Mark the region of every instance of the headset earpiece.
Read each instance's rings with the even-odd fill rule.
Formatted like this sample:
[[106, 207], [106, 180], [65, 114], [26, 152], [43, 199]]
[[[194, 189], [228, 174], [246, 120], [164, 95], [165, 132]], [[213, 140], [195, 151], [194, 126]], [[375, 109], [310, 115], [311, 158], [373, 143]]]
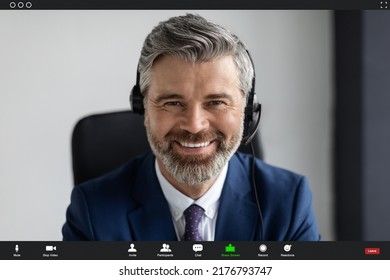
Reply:
[[140, 74], [138, 70], [137, 71], [136, 84], [131, 91], [129, 99], [130, 103], [130, 110], [135, 113], [142, 115], [144, 114], [144, 106], [143, 101], [144, 97], [142, 96], [139, 84], [140, 76]]
[[259, 127], [260, 120], [261, 114], [261, 104], [259, 104], [257, 96], [255, 92], [255, 84], [256, 80], [254, 63], [248, 50], [247, 49], [247, 53], [251, 62], [253, 68], [254, 74], [252, 81], [252, 85], [251, 89], [248, 94], [246, 108], [245, 106], [244, 127], [244, 131], [242, 140], [242, 144], [246, 145], [251, 142], [257, 131]]
[[250, 92], [248, 97], [247, 104], [245, 108], [244, 127], [244, 131], [242, 140], [242, 144], [246, 145], [251, 142], [251, 141], [255, 135], [259, 127], [260, 120], [261, 114], [261, 104], [257, 102], [257, 97], [256, 93], [252, 92]]

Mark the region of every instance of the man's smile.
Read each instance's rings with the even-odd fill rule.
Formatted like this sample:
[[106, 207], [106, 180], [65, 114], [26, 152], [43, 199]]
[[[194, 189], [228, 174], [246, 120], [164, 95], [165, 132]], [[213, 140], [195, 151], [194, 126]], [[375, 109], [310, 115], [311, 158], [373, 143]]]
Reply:
[[197, 148], [204, 147], [208, 146], [211, 142], [209, 141], [207, 142], [198, 143], [184, 142], [179, 142], [180, 145], [184, 147], [191, 148]]
[[177, 153], [191, 154], [195, 155], [196, 154], [200, 155], [201, 154], [208, 154], [216, 151], [216, 141], [196, 142], [187, 142], [175, 141], [173, 142], [173, 146]]

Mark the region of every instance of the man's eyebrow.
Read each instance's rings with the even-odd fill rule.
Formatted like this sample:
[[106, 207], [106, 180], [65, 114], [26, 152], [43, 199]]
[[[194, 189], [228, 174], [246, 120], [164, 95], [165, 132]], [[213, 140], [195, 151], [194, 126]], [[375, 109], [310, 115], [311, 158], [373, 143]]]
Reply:
[[209, 100], [218, 99], [226, 99], [230, 101], [233, 101], [233, 97], [231, 95], [224, 93], [212, 93], [214, 94], [210, 94], [206, 96], [206, 99], [211, 99]]
[[155, 102], [157, 103], [167, 100], [173, 100], [171, 99], [182, 100], [183, 98], [184, 97], [178, 94], [173, 93], [171, 94], [165, 94], [159, 95], [159, 96], [155, 98]]

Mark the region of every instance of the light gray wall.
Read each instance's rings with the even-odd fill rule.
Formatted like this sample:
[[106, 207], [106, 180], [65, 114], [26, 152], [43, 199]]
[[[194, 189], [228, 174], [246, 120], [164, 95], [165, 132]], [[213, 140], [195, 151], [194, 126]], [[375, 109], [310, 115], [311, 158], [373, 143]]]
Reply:
[[[158, 22], [171, 16], [185, 13], [185, 11], [0, 11], [0, 228], [0, 240], [60, 240], [62, 226], [72, 187], [70, 147], [70, 137], [74, 124], [80, 117], [92, 113], [128, 109], [128, 93], [135, 81], [135, 71], [138, 57], [144, 37]], [[331, 158], [332, 106], [332, 14], [328, 11], [197, 11], [203, 16], [229, 28], [246, 43], [255, 61], [257, 74], [257, 91], [263, 105], [262, 129], [266, 161], [306, 175], [311, 183], [313, 194], [313, 201], [323, 239], [333, 240], [333, 211]]]

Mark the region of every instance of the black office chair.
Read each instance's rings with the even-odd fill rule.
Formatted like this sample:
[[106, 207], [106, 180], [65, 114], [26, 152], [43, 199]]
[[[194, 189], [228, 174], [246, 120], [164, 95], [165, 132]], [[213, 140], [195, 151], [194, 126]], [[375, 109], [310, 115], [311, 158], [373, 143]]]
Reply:
[[[88, 180], [102, 175], [114, 169], [127, 161], [131, 158], [144, 153], [150, 150], [143, 121], [145, 117], [128, 111], [121, 111], [119, 112], [105, 113], [92, 115], [85, 117], [78, 121], [74, 129], [72, 137], [72, 159], [74, 180], [74, 184], [77, 185]], [[256, 157], [262, 158], [262, 151], [260, 138], [257, 134], [252, 141]], [[245, 146], [241, 145], [239, 149], [240, 151], [251, 154], [251, 150], [250, 145]]]

